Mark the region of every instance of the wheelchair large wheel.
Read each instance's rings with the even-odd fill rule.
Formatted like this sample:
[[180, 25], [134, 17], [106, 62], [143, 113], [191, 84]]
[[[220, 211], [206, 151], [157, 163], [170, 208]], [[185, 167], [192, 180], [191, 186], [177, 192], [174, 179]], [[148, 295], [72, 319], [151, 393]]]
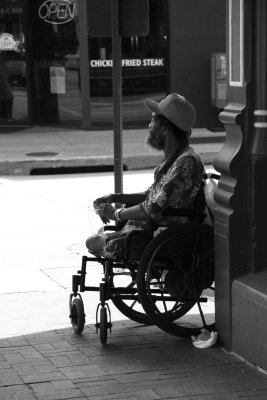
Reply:
[[212, 227], [199, 223], [183, 223], [185, 224], [174, 225], [163, 231], [150, 242], [142, 256], [139, 266], [137, 284], [139, 297], [145, 312], [152, 322], [168, 333], [182, 337], [196, 335], [204, 328], [211, 331], [215, 326], [214, 293], [214, 250], [213, 231]]
[[119, 269], [115, 268], [111, 268], [109, 272], [109, 276], [111, 287], [115, 288], [118, 287], [125, 287], [128, 289], [135, 289], [136, 293], [134, 297], [129, 299], [123, 299], [118, 296], [112, 296], [112, 302], [120, 312], [128, 318], [138, 323], [148, 325], [152, 324], [151, 320], [146, 314], [138, 298], [137, 291], [137, 285], [136, 281], [137, 277], [137, 273], [134, 265], [131, 264], [126, 267]]

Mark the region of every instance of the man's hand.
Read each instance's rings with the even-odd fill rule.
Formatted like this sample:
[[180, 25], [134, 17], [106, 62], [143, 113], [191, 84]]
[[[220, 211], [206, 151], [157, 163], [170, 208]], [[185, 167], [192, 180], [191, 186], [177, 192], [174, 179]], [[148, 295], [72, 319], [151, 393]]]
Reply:
[[[99, 216], [104, 224], [105, 224], [109, 223], [112, 215], [108, 206], [112, 207], [113, 210], [115, 208], [111, 206], [112, 200], [113, 202], [112, 195], [113, 194], [109, 194], [98, 198], [94, 200], [93, 205], [94, 208], [96, 212]], [[108, 215], [104, 215], [107, 211]]]
[[112, 194], [108, 194], [110, 195], [106, 195], [101, 197], [94, 200], [93, 204], [94, 208], [98, 208], [100, 205], [101, 204], [107, 203], [110, 204], [112, 203]]
[[98, 215], [99, 215], [101, 219], [104, 223], [108, 223], [111, 221], [109, 220], [114, 220], [114, 213], [116, 209], [116, 208], [111, 205], [112, 204], [105, 203], [103, 203], [99, 205]]

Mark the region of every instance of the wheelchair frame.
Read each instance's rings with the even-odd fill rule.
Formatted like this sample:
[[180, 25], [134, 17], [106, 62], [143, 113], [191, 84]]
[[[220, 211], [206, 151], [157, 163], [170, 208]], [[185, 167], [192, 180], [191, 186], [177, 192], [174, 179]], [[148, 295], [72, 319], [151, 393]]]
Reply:
[[[111, 312], [107, 302], [111, 300], [118, 309], [127, 317], [141, 324], [155, 324], [161, 329], [171, 334], [182, 337], [186, 337], [200, 333], [201, 329], [213, 330], [216, 322], [208, 316], [207, 322], [201, 304], [210, 301], [214, 298], [214, 266], [213, 227], [202, 222], [207, 214], [198, 214], [193, 210], [181, 210], [169, 210], [164, 214], [189, 217], [190, 222], [176, 224], [168, 227], [150, 240], [139, 261], [123, 258], [118, 260], [109, 258], [83, 256], [81, 268], [72, 278], [72, 292], [69, 299], [70, 317], [73, 329], [76, 334], [81, 334], [84, 328], [85, 322], [84, 304], [80, 293], [87, 291], [99, 291], [100, 301], [96, 310], [96, 333], [100, 332], [100, 342], [106, 345], [108, 333], [112, 329]], [[104, 276], [98, 286], [86, 286], [86, 268], [88, 262], [96, 262], [103, 266]], [[196, 306], [199, 312], [200, 325], [194, 326], [186, 323], [184, 316]], [[130, 284], [124, 287], [114, 285], [114, 278], [123, 275], [131, 278]], [[126, 249], [129, 249], [130, 240], [136, 235], [141, 235], [140, 231], [133, 232], [128, 235]], [[135, 304], [142, 305], [144, 312], [134, 309]], [[218, 175], [213, 174], [209, 176], [218, 179]], [[126, 301], [132, 302], [129, 307]], [[117, 268], [123, 272], [116, 272]]]

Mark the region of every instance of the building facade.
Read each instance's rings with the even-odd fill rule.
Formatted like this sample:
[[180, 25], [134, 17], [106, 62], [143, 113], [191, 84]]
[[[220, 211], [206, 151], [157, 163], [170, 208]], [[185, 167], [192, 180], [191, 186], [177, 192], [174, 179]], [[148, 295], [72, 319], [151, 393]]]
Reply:
[[[73, 124], [85, 129], [110, 126], [113, 120], [112, 93], [112, 39], [108, 37], [92, 37], [88, 28], [88, 22], [92, 17], [92, 7], [89, 0], [0, 0], [0, 52], [1, 68], [0, 93], [1, 99], [0, 124]], [[143, 104], [143, 98], [148, 97], [160, 99], [169, 92], [178, 92], [189, 98], [196, 106], [198, 114], [197, 127], [215, 126], [220, 123], [218, 117], [220, 109], [212, 104], [211, 95], [211, 53], [225, 52], [225, 0], [201, 0], [149, 0], [149, 28], [147, 36], [134, 36], [122, 37], [121, 45], [122, 57], [122, 109], [124, 126], [129, 127], [143, 126], [150, 116]]]
[[267, 67], [266, 63], [267, 43], [267, 2], [263, 0], [227, 0], [227, 50], [228, 102], [220, 117], [226, 128], [226, 140], [214, 163], [215, 167], [222, 175], [215, 196], [216, 201], [214, 230], [215, 236], [216, 270], [216, 325], [221, 343], [228, 351], [233, 351], [262, 370], [267, 371], [267, 264], [266, 260], [267, 224], [267, 213], [266, 209], [267, 195], [265, 185], [267, 174]]

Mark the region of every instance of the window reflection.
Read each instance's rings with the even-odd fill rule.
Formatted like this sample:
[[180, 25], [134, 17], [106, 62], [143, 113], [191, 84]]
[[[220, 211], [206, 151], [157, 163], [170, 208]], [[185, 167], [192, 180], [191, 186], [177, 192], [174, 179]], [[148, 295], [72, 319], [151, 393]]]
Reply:
[[34, 75], [35, 97], [35, 113], [38, 122], [49, 122], [53, 123], [62, 122], [80, 122], [81, 116], [80, 79], [79, 68], [71, 69], [66, 67], [66, 56], [77, 53], [79, 44], [78, 39], [78, 18], [77, 1], [75, 0], [56, 2], [40, 0], [31, 0], [31, 11], [34, 35], [33, 42]]
[[[156, 98], [162, 98], [166, 92], [167, 71], [166, 50], [167, 44], [166, 21], [164, 0], [150, 0], [150, 6], [149, 13], [150, 17], [149, 28], [149, 34], [145, 37], [139, 37], [135, 36], [122, 38], [122, 91], [123, 101], [122, 108], [124, 123], [127, 125], [143, 125], [147, 120], [150, 114], [144, 106], [143, 101], [145, 97], [152, 96]], [[109, 123], [113, 121], [112, 96], [112, 42], [111, 38], [89, 38], [89, 57], [91, 98], [92, 100], [91, 106], [93, 122], [98, 124], [105, 123]], [[100, 111], [104, 109], [104, 113]]]
[[27, 99], [27, 77], [25, 53], [25, 40], [23, 24], [23, 11], [22, 7], [14, 7], [8, 2], [6, 6], [0, 5], [0, 117], [1, 123], [26, 122], [28, 118]]
[[[31, 0], [30, 4], [33, 40], [32, 47], [34, 63], [34, 73], [35, 113], [38, 122], [81, 122], [80, 68], [79, 31], [79, 22], [78, 9], [76, 0], [64, 0], [54, 3], [50, 0]], [[147, 96], [162, 97], [166, 92], [166, 50], [167, 40], [165, 20], [165, 0], [150, 0], [150, 31], [148, 37], [136, 37], [122, 38], [122, 60], [123, 114], [124, 121], [129, 125], [140, 124], [147, 120], [149, 114], [142, 101]], [[112, 43], [111, 38], [89, 38], [88, 43], [89, 54], [88, 67], [88, 72], [90, 79], [90, 93], [92, 120], [93, 125], [98, 124], [112, 124], [113, 119], [112, 74]]]

